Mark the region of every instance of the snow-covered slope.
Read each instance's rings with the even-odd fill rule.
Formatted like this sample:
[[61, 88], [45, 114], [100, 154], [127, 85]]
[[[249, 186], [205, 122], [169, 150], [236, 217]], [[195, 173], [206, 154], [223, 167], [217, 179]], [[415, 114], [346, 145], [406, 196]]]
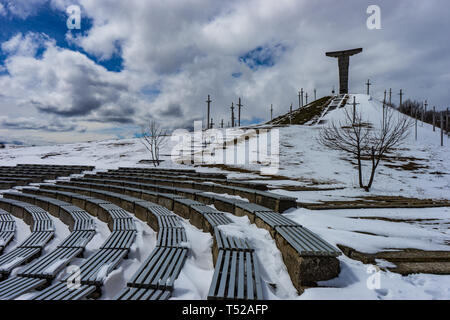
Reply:
[[[347, 200], [369, 195], [388, 195], [419, 198], [450, 199], [450, 175], [448, 164], [450, 157], [450, 139], [445, 136], [444, 147], [440, 147], [440, 132], [427, 124], [418, 123], [418, 138], [416, 142], [413, 127], [406, 143], [391, 156], [391, 160], [380, 165], [373, 188], [368, 194], [357, 187], [357, 172], [346, 154], [326, 149], [318, 144], [316, 139], [321, 128], [331, 121], [337, 121], [343, 117], [343, 109], [338, 108], [327, 113], [317, 125], [299, 125], [273, 128], [279, 130], [279, 169], [276, 176], [266, 181], [274, 188], [273, 192], [296, 197], [301, 202], [312, 203], [320, 201]], [[364, 209], [315, 211], [299, 208], [290, 210], [284, 214], [315, 232], [334, 245], [341, 244], [368, 253], [394, 249], [409, 248], [428, 250], [449, 250], [450, 234], [448, 226], [450, 222], [450, 208], [409, 209]], [[230, 216], [235, 222], [232, 227], [247, 237], [257, 250], [258, 258], [264, 261], [262, 273], [265, 281], [276, 285], [277, 289], [264, 288], [270, 298], [335, 299], [450, 299], [450, 276], [420, 274], [403, 277], [388, 271], [380, 271], [380, 289], [370, 288], [367, 284], [372, 266], [340, 256], [342, 271], [338, 278], [321, 284], [320, 288], [307, 289], [301, 297], [296, 294], [274, 242], [268, 233], [250, 224], [247, 220]], [[138, 161], [151, 157], [139, 139], [125, 139], [72, 144], [32, 147], [8, 147], [0, 151], [0, 165], [14, 165], [20, 163], [68, 164], [94, 165], [99, 169], [116, 168], [120, 166], [137, 166]], [[194, 245], [191, 256], [176, 283], [175, 298], [205, 299], [213, 270], [210, 252], [212, 237], [192, 227], [187, 234]], [[382, 121], [382, 104], [366, 95], [355, 95], [358, 109], [364, 118], [377, 127]], [[136, 255], [113, 274], [106, 286], [105, 297], [113, 296], [119, 284], [125, 283], [130, 274], [129, 267], [136, 268], [141, 258]], [[169, 157], [175, 142], [169, 139], [167, 145], [162, 151], [164, 161], [162, 167], [181, 167]], [[254, 173], [229, 171], [229, 177], [250, 179], [256, 181], [267, 178]], [[281, 185], [298, 186], [327, 190], [317, 191], [289, 191], [282, 189]], [[239, 167], [257, 171], [260, 166], [253, 164], [239, 165]], [[225, 167], [207, 168], [199, 166], [198, 171], [220, 171]], [[229, 133], [234, 138], [243, 134], [236, 129]], [[387, 261], [379, 261], [378, 266], [386, 265]], [[151, 230], [147, 230], [148, 237], [152, 237]], [[148, 249], [155, 244], [150, 242]]]

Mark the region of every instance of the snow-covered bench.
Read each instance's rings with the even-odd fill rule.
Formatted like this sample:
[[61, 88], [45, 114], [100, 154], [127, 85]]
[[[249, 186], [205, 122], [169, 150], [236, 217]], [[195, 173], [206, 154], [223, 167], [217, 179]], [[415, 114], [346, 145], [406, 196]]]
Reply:
[[49, 215], [45, 210], [30, 204], [12, 199], [0, 198], [0, 208], [1, 208], [19, 218], [31, 226], [32, 233], [16, 248], [0, 257], [0, 279], [7, 278], [14, 268], [30, 261], [39, 256], [42, 250], [49, 241], [53, 238], [55, 229], [52, 221]]
[[1, 255], [4, 249], [11, 241], [14, 237], [15, 231], [15, 223], [10, 213], [2, 209], [0, 209], [0, 255]]
[[[252, 250], [247, 244], [246, 248], [248, 254], [236, 256], [232, 253], [226, 253], [237, 249], [220, 246], [216, 246], [212, 253], [216, 258], [222, 251], [223, 257], [215, 267], [215, 279], [235, 279], [225, 285], [231, 297], [231, 292], [239, 292], [228, 286], [238, 286], [246, 289], [244, 299], [262, 299], [262, 294], [258, 262]], [[173, 225], [173, 221], [168, 220], [169, 214], [158, 217], [159, 230], [157, 251], [158, 255], [155, 251], [146, 261], [128, 286], [150, 289], [172, 290], [173, 281], [176, 279], [171, 268], [167, 269], [167, 266], [181, 267], [180, 256], [184, 258], [187, 251], [180, 247], [160, 249], [163, 239], [161, 227], [164, 223]], [[174, 196], [166, 193], [156, 193], [160, 199], [165, 199], [161, 203], [165, 204], [167, 208], [188, 219], [195, 226], [211, 233], [215, 236], [221, 233], [216, 232], [218, 226], [232, 222], [223, 213], [199, 202]], [[130, 197], [123, 194], [130, 188], [114, 185], [107, 185], [96, 183], [73, 181], [63, 181], [53, 186], [44, 186], [57, 189], [79, 191], [91, 190], [91, 196], [115, 197], [118, 201], [130, 201]], [[245, 270], [231, 268], [227, 270], [223, 269], [232, 262], [224, 264], [227, 257], [231, 257], [232, 261], [241, 265], [245, 265]], [[218, 283], [212, 282], [209, 298], [213, 299], [216, 294], [220, 295], [222, 291], [217, 288]], [[226, 238], [221, 238], [215, 243], [224, 243]], [[239, 281], [243, 278], [247, 279], [252, 274], [252, 280]], [[163, 261], [157, 258], [161, 255], [165, 257]], [[167, 187], [163, 187], [163, 191], [168, 191]], [[238, 299], [237, 295], [232, 299]], [[220, 280], [221, 283], [226, 280]], [[137, 283], [140, 278], [141, 282]], [[165, 287], [162, 283], [166, 283]], [[121, 192], [116, 193], [111, 191]]]
[[[330, 279], [336, 277], [340, 271], [339, 262], [336, 258], [341, 252], [327, 243], [314, 233], [309, 239], [305, 234], [312, 235], [310, 231], [291, 220], [262, 205], [208, 193], [204, 193], [206, 184], [201, 184], [204, 190], [200, 190], [161, 185], [128, 181], [123, 176], [113, 179], [77, 178], [71, 179], [71, 182], [60, 182], [64, 184], [74, 183], [79, 185], [88, 184], [110, 184], [110, 187], [103, 186], [102, 188], [120, 188], [124, 186], [133, 186], [133, 188], [149, 189], [153, 192], [157, 191], [164, 192], [171, 192], [185, 195], [190, 194], [192, 198], [207, 205], [213, 204], [217, 210], [229, 212], [238, 216], [247, 215], [252, 222], [269, 231], [276, 242], [277, 246], [281, 252], [291, 278], [296, 288], [301, 291], [303, 286], [313, 284], [318, 281]], [[203, 219], [203, 226], [197, 223], [195, 217], [190, 222], [198, 227], [211, 232], [211, 227], [205, 226], [214, 216], [210, 214], [207, 219]], [[290, 233], [283, 232], [282, 227], [293, 227]], [[176, 206], [182, 200], [172, 200]], [[185, 215], [185, 210], [178, 209], [181, 215]], [[304, 251], [301, 246], [310, 248]], [[323, 251], [323, 245], [328, 249]], [[200, 184], [193, 184], [195, 188]], [[288, 237], [293, 232], [294, 236]], [[312, 245], [309, 243], [312, 238]]]

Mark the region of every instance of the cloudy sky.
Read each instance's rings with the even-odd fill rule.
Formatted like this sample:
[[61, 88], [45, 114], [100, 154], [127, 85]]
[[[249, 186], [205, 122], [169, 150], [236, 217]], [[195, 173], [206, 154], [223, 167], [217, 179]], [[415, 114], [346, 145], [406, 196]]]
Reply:
[[[212, 115], [216, 124], [223, 118], [228, 122], [231, 103], [241, 97], [244, 105], [242, 115], [244, 124], [268, 120], [271, 103], [275, 114], [285, 113], [291, 104], [298, 105], [297, 91], [303, 86], [311, 96], [315, 87], [319, 97], [330, 93], [333, 86], [337, 86], [337, 60], [325, 56], [325, 52], [360, 47], [364, 48], [363, 53], [351, 58], [350, 92], [365, 92], [364, 83], [369, 77], [374, 84], [370, 90], [379, 98], [386, 88], [392, 87], [397, 101], [399, 88], [403, 88], [407, 98], [427, 99], [439, 109], [450, 105], [450, 60], [449, 56], [450, 4], [448, 0], [398, 0], [394, 1], [334, 0], [119, 0], [0, 0], [0, 141], [33, 144], [71, 142], [113, 138], [128, 138], [139, 134], [141, 125], [153, 119], [161, 123], [168, 129], [193, 127], [193, 121], [206, 118], [206, 98], [209, 93], [212, 98]], [[366, 22], [369, 16], [366, 11], [369, 5], [378, 5], [381, 9], [381, 30], [368, 30]], [[81, 29], [67, 29], [68, 10], [69, 5], [78, 5], [81, 9]]]

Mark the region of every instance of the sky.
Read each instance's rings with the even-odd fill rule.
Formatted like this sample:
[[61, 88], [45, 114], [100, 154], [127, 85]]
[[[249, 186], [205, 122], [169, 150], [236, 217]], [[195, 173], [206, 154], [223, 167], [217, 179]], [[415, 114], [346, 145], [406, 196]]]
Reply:
[[[269, 120], [271, 103], [275, 115], [288, 112], [290, 104], [298, 106], [298, 91], [303, 87], [312, 99], [315, 88], [318, 98], [330, 94], [334, 85], [338, 89], [337, 60], [325, 56], [325, 52], [362, 47], [364, 52], [350, 58], [350, 93], [365, 93], [367, 78], [372, 82], [371, 93], [378, 98], [382, 97], [385, 89], [393, 88], [393, 102], [397, 101], [400, 88], [405, 92], [404, 99], [426, 100], [440, 110], [450, 105], [450, 61], [449, 56], [450, 4], [449, 0], [399, 0], [393, 1], [335, 0], [146, 0], [0, 0], [0, 142], [23, 144], [56, 144], [139, 136], [144, 125], [155, 120], [168, 130], [193, 127], [194, 120], [206, 120], [206, 100], [209, 93], [212, 99], [211, 110], [214, 123], [229, 122], [231, 103], [243, 99], [242, 124], [248, 124]], [[366, 11], [371, 4], [380, 7], [380, 29], [368, 29], [367, 21], [371, 14]], [[80, 7], [80, 29], [69, 29], [67, 8], [73, 5]]]

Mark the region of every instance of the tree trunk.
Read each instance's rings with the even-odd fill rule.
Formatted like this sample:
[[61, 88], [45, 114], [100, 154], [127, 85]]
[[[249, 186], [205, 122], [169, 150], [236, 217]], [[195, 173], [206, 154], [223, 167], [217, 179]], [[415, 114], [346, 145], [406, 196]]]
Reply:
[[369, 192], [371, 187], [373, 183], [376, 170], [377, 167], [379, 162], [375, 157], [375, 152], [373, 148], [372, 149], [371, 158], [372, 162], [372, 166], [371, 173], [368, 185], [367, 186], [365, 189], [366, 192]]

